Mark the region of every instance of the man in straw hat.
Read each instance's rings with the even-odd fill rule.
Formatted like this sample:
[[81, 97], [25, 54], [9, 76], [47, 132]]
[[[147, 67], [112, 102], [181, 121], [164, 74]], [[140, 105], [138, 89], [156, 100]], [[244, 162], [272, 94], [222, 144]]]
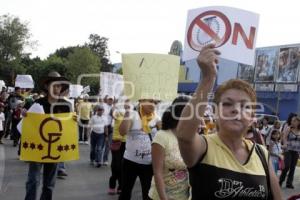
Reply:
[[[64, 90], [68, 89], [68, 80], [57, 72], [53, 71], [48, 74], [47, 76], [42, 78], [40, 85], [44, 91], [46, 96], [34, 101], [43, 107], [45, 114], [68, 113], [72, 111], [72, 107], [70, 103], [60, 97]], [[53, 191], [55, 184], [58, 165], [57, 163], [45, 163], [29, 162], [29, 167], [28, 176], [26, 184], [26, 193], [25, 200], [36, 200], [40, 179], [40, 171], [43, 166], [43, 185], [40, 200], [51, 200]]]

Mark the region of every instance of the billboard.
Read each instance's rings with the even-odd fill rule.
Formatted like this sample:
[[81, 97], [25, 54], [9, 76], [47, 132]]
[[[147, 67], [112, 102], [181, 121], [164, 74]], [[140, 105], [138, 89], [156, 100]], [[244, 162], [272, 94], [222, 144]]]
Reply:
[[255, 81], [258, 82], [274, 82], [276, 66], [277, 66], [278, 54], [278, 49], [276, 48], [262, 48], [256, 50], [255, 70]]
[[243, 63], [239, 63], [238, 65], [237, 76], [238, 79], [241, 79], [250, 83], [254, 82], [253, 81], [254, 75], [254, 66], [242, 64]]
[[279, 56], [277, 72], [277, 82], [286, 83], [293, 83], [297, 82], [298, 74], [299, 59], [300, 51], [299, 47], [291, 47], [289, 48], [280, 48], [279, 52]]

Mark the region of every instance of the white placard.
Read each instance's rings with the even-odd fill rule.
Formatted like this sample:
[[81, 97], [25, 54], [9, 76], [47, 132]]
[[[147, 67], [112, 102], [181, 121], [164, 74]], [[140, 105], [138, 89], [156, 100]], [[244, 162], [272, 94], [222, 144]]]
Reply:
[[5, 87], [6, 87], [5, 82], [2, 80], [0, 80], [0, 92], [4, 86]]
[[15, 82], [15, 87], [26, 88], [34, 88], [34, 82], [31, 75], [17, 75]]
[[100, 80], [101, 96], [105, 97], [104, 96], [106, 95], [113, 96], [116, 98], [118, 98], [123, 95], [124, 89], [124, 83], [123, 76], [119, 74], [112, 73], [106, 72], [101, 72], [100, 75]]
[[85, 87], [84, 86], [82, 93], [84, 94], [88, 94], [90, 91], [90, 86], [89, 85]]
[[77, 85], [71, 84], [69, 88], [69, 97], [72, 98], [76, 98], [80, 96], [82, 94], [83, 90], [83, 86], [81, 85]]
[[188, 15], [186, 29], [185, 43], [183, 55], [183, 60], [189, 60], [197, 58], [198, 54], [202, 47], [210, 43], [215, 43], [217, 48], [221, 51], [220, 57], [241, 63], [251, 65], [254, 63], [255, 49], [255, 44], [257, 36], [258, 25], [259, 19], [259, 15], [255, 13], [235, 8], [214, 6], [215, 7], [207, 7], [189, 10]]

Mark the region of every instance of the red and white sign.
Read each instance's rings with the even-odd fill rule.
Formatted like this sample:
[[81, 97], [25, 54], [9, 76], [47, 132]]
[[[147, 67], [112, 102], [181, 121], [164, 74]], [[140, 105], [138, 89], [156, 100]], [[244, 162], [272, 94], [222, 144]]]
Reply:
[[228, 7], [206, 7], [188, 11], [188, 15], [184, 50], [183, 55], [183, 60], [188, 60], [195, 59], [198, 55], [203, 46], [211, 43], [215, 43], [217, 48], [222, 52], [220, 57], [249, 65], [254, 65], [255, 45], [258, 27], [259, 15], [255, 13], [239, 9]]

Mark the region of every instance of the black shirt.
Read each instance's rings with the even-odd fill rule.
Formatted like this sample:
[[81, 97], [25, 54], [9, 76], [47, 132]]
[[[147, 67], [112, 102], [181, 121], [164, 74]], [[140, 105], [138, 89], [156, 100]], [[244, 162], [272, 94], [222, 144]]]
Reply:
[[59, 99], [57, 102], [50, 104], [48, 101], [47, 95], [46, 97], [41, 98], [35, 101], [35, 103], [37, 103], [44, 107], [43, 108], [45, 113], [46, 114], [63, 113], [67, 113], [72, 112], [72, 104], [69, 102], [63, 99]]

